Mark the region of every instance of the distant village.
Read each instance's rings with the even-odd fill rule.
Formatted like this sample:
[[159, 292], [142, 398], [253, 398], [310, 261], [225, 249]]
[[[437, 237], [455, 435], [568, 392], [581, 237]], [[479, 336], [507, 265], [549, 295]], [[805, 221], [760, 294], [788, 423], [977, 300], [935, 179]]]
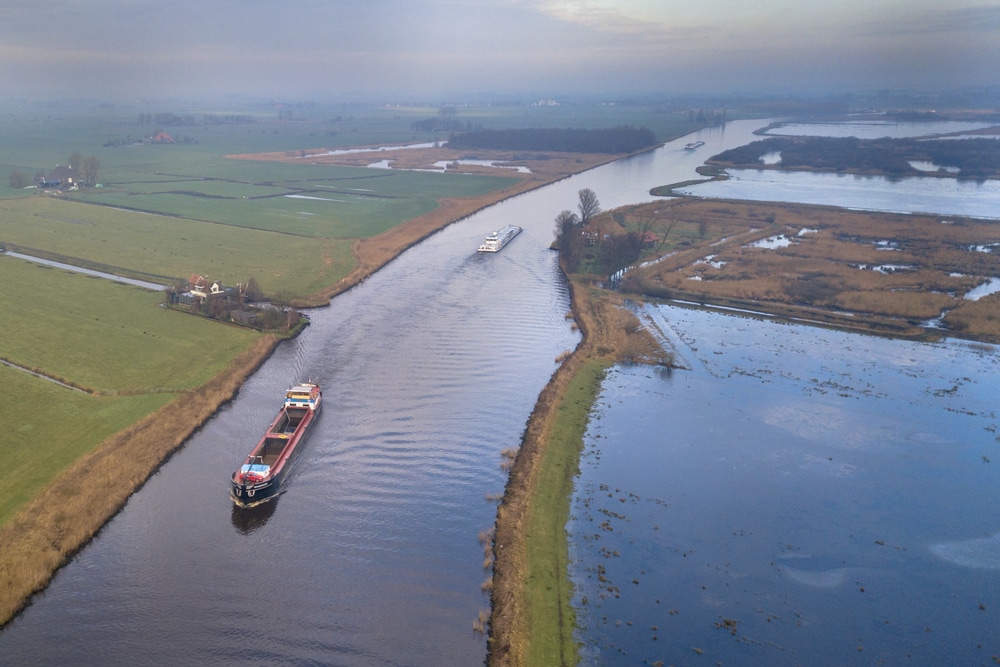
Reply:
[[197, 140], [187, 135], [175, 137], [163, 130], [159, 129], [148, 135], [136, 138], [131, 135], [121, 138], [112, 138], [104, 142], [103, 147], [132, 147], [150, 145], [191, 144], [198, 144]]

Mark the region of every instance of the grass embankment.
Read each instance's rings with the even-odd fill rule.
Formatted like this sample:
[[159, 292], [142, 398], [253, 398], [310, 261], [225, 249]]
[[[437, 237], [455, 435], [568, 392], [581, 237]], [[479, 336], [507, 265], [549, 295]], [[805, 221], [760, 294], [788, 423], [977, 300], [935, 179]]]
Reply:
[[569, 514], [569, 501], [589, 414], [606, 368], [626, 357], [667, 364], [670, 360], [616, 296], [590, 287], [584, 278], [571, 281], [572, 304], [583, 338], [575, 351], [564, 361], [540, 395], [529, 421], [498, 512], [494, 544], [493, 610], [491, 614], [488, 663], [493, 667], [533, 665], [571, 665], [577, 663], [577, 651], [573, 638], [576, 617], [571, 605], [572, 587], [568, 577], [565, 525]]
[[226, 369], [198, 388], [185, 392], [166, 405], [127, 428], [109, 437], [94, 450], [78, 459], [60, 474], [11, 519], [0, 527], [0, 625], [9, 621], [33, 593], [43, 589], [56, 571], [123, 507], [128, 498], [192, 432], [213, 415], [220, 405], [229, 400], [241, 384], [269, 355], [280, 338], [265, 335], [232, 361]]

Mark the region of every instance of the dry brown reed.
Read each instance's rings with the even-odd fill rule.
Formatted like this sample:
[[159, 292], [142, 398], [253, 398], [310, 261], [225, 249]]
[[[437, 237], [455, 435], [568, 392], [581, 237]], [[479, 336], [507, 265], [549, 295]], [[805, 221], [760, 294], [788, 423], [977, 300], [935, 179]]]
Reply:
[[489, 612], [485, 610], [479, 610], [477, 618], [473, 622], [473, 632], [478, 635], [484, 634], [486, 629], [486, 624], [489, 619]]

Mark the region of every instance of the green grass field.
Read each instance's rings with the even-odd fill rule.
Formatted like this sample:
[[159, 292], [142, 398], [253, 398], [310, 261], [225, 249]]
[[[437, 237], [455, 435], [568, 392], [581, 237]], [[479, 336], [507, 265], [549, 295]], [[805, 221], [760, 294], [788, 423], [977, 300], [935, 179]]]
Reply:
[[69, 389], [0, 364], [0, 383], [5, 388], [0, 393], [0, 413], [3, 417], [4, 428], [0, 433], [0, 448], [4, 462], [0, 475], [0, 481], [6, 491], [0, 499], [0, 524], [4, 523], [26, 502], [60, 472], [107, 437], [121, 430], [175, 398], [175, 394], [149, 394], [126, 396], [94, 396]]
[[19, 290], [0, 290], [0, 311], [4, 312], [4, 334], [0, 341], [0, 358], [99, 392], [154, 392], [183, 390], [206, 382], [259, 335], [250, 330], [227, 326], [160, 307], [163, 294], [0, 255], [0, 284], [30, 286], [31, 299], [24, 299]]
[[[351, 239], [320, 239], [132, 212], [70, 202], [58, 198], [40, 196], [0, 201], [0, 243], [28, 254], [37, 254], [68, 263], [155, 280], [156, 276], [168, 283], [175, 279], [185, 280], [192, 274], [204, 275], [231, 285], [254, 277], [267, 294], [308, 294], [335, 283], [349, 273], [354, 266], [350, 250]], [[18, 293], [14, 298], [23, 299], [27, 294]]]
[[0, 450], [5, 464], [0, 469], [0, 482], [8, 491], [0, 500], [0, 524], [12, 515], [14, 511], [79, 456], [92, 450], [100, 442], [175, 398], [179, 391], [197, 387], [222, 370], [258, 334], [158, 307], [162, 296], [152, 292], [0, 255], [0, 286], [28, 286], [27, 290], [0, 289], [0, 311], [5, 313], [3, 335], [0, 339], [0, 358], [88, 389], [115, 394], [98, 396], [71, 389], [11, 367], [0, 365], [0, 413], [4, 427], [0, 432]]

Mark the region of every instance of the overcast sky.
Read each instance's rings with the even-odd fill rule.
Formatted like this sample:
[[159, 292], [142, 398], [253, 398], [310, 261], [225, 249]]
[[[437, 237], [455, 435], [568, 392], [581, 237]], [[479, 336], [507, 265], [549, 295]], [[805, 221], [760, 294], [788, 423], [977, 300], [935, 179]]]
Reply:
[[995, 85], [1000, 82], [1000, 1], [951, 0], [447, 0], [0, 0], [0, 81], [7, 95], [141, 98], [210, 93], [254, 93], [268, 96], [306, 98], [367, 95], [386, 99], [453, 99], [480, 92], [551, 96], [575, 92], [664, 94], [798, 91], [807, 92]]

